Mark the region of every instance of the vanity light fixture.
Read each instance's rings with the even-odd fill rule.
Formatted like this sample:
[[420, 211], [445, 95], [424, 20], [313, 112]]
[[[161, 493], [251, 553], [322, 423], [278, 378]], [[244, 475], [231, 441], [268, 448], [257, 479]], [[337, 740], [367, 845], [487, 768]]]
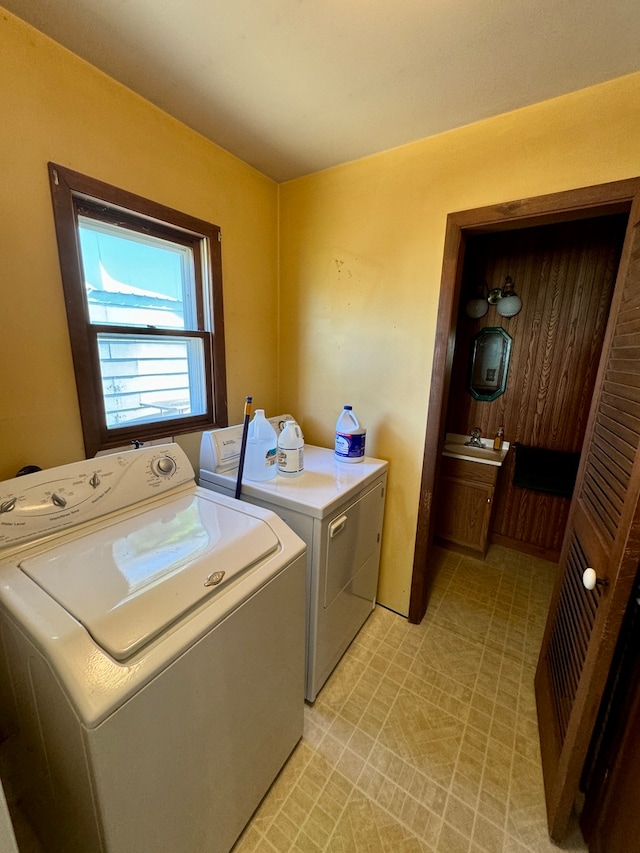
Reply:
[[[465, 309], [466, 315], [473, 319], [479, 319], [487, 313], [490, 305], [495, 305], [498, 313], [502, 316], [509, 318], [517, 315], [522, 308], [522, 300], [514, 293], [514, 284], [511, 277], [507, 275], [503, 287], [489, 289], [487, 296], [481, 295], [467, 302]], [[484, 288], [480, 292], [484, 295]]]

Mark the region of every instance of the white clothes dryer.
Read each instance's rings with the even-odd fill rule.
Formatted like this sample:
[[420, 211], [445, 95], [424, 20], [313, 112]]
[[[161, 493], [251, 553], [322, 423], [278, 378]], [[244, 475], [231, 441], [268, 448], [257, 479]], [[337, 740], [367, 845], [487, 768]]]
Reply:
[[0, 600], [2, 720], [20, 741], [20, 772], [27, 775], [26, 798], [22, 804], [45, 850], [116, 853], [227, 852], [232, 846], [302, 734], [304, 703], [305, 545], [275, 514], [196, 487], [192, 466], [177, 444], [126, 451], [0, 482]]
[[[374, 608], [376, 603], [388, 462], [368, 456], [355, 465], [338, 461], [331, 449], [304, 445], [304, 474], [295, 478], [278, 476], [270, 481], [242, 481], [241, 500], [276, 512], [307, 544], [307, 587], [306, 700], [311, 703]], [[202, 433], [199, 485], [231, 497], [235, 494], [242, 435], [242, 425]], [[269, 418], [277, 433], [292, 416], [287, 414]]]

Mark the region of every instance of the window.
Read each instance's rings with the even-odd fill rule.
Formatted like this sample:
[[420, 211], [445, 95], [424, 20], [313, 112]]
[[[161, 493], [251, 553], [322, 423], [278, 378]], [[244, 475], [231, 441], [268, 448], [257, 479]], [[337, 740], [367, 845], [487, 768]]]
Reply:
[[109, 447], [225, 425], [227, 421], [222, 302], [220, 229], [216, 226], [126, 192], [50, 162], [49, 169], [61, 269], [78, 394], [87, 457]]

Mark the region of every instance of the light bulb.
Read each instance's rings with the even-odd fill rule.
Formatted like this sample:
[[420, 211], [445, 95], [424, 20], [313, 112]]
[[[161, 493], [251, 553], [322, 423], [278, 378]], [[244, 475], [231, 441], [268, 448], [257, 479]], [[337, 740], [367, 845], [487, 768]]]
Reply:
[[477, 298], [469, 301], [465, 307], [465, 311], [468, 317], [474, 319], [478, 319], [484, 316], [488, 312], [489, 306], [486, 299]]
[[517, 295], [513, 293], [502, 298], [496, 305], [497, 311], [501, 316], [509, 318], [517, 315], [522, 308], [522, 301]]

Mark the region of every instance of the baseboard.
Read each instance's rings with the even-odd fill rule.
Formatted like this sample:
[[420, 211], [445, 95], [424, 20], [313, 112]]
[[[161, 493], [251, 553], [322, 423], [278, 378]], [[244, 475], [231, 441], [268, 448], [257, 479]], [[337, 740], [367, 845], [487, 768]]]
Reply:
[[560, 552], [553, 549], [548, 549], [498, 534], [492, 534], [490, 537], [490, 544], [499, 545], [523, 553], [553, 562], [559, 562], [560, 556]]

